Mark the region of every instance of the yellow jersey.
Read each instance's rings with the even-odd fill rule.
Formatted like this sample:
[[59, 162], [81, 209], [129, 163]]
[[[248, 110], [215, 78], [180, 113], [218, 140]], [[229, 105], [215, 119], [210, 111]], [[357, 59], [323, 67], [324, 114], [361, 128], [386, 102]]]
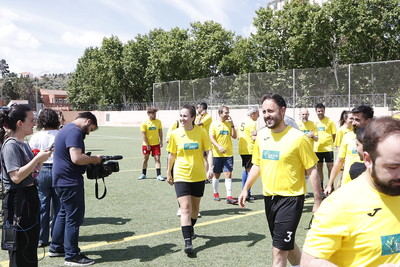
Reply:
[[195, 124], [203, 123], [201, 124], [204, 124], [199, 127], [203, 127], [207, 132], [208, 133], [210, 128], [211, 122], [212, 124], [212, 119], [210, 115], [207, 113], [203, 113], [205, 114], [197, 115], [195, 119]]
[[[154, 120], [147, 120], [140, 125], [140, 131], [146, 134], [146, 136], [148, 140], [148, 144], [152, 146], [160, 144], [160, 141], [159, 130], [162, 129], [162, 125], [160, 120], [156, 119]], [[144, 143], [143, 141], [143, 145], [147, 145]]]
[[268, 128], [263, 128], [258, 132], [252, 155], [252, 163], [260, 167], [260, 172], [262, 180], [263, 192], [265, 196], [277, 195], [284, 196], [297, 196], [305, 194], [306, 190], [306, 186], [305, 171], [313, 166], [317, 163], [318, 159], [313, 151], [311, 143], [307, 139], [303, 132], [293, 128], [288, 125], [281, 133], [274, 133]]
[[400, 121], [400, 113], [396, 113], [391, 116], [395, 119], [399, 119]]
[[315, 214], [311, 228], [307, 234], [303, 250], [308, 254], [318, 258], [327, 260], [339, 266], [353, 267], [366, 266], [376, 266], [386, 263], [400, 263], [400, 225], [399, 221], [400, 207], [400, 196], [389, 196], [379, 192], [369, 184], [369, 173], [365, 172], [358, 178], [341, 187], [324, 200]]
[[233, 155], [232, 136], [231, 138], [232, 130], [232, 124], [233, 123], [224, 121], [224, 122], [217, 120], [219, 121], [213, 121], [210, 127], [209, 134], [214, 137], [218, 144], [225, 148], [225, 153], [221, 153], [216, 146], [212, 145], [213, 158], [214, 157], [232, 157]]
[[174, 130], [178, 128], [180, 123], [179, 122], [178, 120], [176, 121], [170, 125], [170, 126], [167, 132], [166, 139], [168, 141], [169, 141], [171, 134], [173, 131]]
[[170, 139], [166, 150], [171, 153], [176, 154], [176, 158], [173, 171], [174, 175], [174, 181], [179, 182], [196, 182], [203, 181], [207, 178], [204, 163], [204, 156], [203, 158], [204, 151], [209, 151], [211, 148], [211, 142], [209, 136], [203, 128], [196, 126], [191, 130], [187, 131], [182, 127], [178, 128], [171, 133]]
[[344, 125], [342, 126], [341, 126], [337, 132], [335, 137], [334, 146], [339, 148], [342, 142], [344, 135], [349, 132], [353, 130], [353, 128], [348, 128]]
[[328, 118], [329, 117], [325, 117], [321, 120], [317, 119], [316, 126], [318, 134], [318, 139], [319, 140], [314, 143], [314, 151], [317, 152], [328, 152], [333, 151], [333, 137], [336, 133], [336, 127], [333, 121]]
[[239, 129], [238, 128], [239, 138], [239, 144], [238, 142], [239, 150], [239, 154], [242, 155], [251, 155], [252, 153], [255, 140], [253, 140], [253, 132], [257, 130], [257, 122], [251, 119], [252, 118], [247, 118], [247, 120], [246, 121], [241, 123]]
[[341, 158], [345, 160], [344, 163], [343, 176], [342, 180], [342, 184], [346, 184], [352, 180], [349, 172], [351, 165], [356, 162], [362, 162], [357, 151], [356, 142], [356, 136], [354, 132], [350, 130], [344, 137], [341, 146], [340, 146], [338, 154], [338, 158]]
[[[312, 121], [308, 121], [304, 122], [302, 121], [298, 121], [297, 124], [299, 128], [299, 130], [303, 131], [303, 133], [307, 135], [308, 134], [311, 132], [316, 136], [318, 136], [318, 132], [316, 128], [315, 123]], [[312, 146], [314, 143], [314, 139], [310, 138], [308, 138], [312, 141]]]

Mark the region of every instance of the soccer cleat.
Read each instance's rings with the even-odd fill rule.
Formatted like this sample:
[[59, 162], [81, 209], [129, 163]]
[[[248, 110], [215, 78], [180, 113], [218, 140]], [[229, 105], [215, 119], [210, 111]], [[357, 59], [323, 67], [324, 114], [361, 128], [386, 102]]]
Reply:
[[246, 199], [246, 201], [254, 201], [256, 198], [255, 197], [250, 195], [250, 197], [249, 195]]
[[138, 180], [146, 179], [146, 175], [145, 174], [141, 174], [138, 178]]
[[65, 260], [64, 265], [71, 266], [86, 266], [91, 265], [95, 263], [95, 261], [89, 258], [82, 254], [78, 254], [72, 258], [68, 259]]
[[214, 193], [213, 197], [214, 195], [214, 200], [216, 201], [220, 201], [220, 198], [219, 193]]
[[161, 181], [165, 181], [165, 177], [164, 177], [160, 175], [158, 175], [157, 178], [157, 180]]
[[193, 254], [193, 250], [192, 239], [190, 238], [188, 238], [183, 241], [185, 241], [185, 245], [184, 252], [188, 255], [189, 255]]
[[234, 199], [231, 197], [227, 197], [226, 202], [228, 204], [237, 205], [238, 204], [238, 200]]

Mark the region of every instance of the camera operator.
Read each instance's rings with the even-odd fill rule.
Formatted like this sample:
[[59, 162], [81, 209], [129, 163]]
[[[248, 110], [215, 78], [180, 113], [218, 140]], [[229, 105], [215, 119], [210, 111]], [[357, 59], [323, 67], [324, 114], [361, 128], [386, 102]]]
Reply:
[[55, 142], [55, 150], [53, 158], [53, 183], [56, 193], [60, 200], [60, 209], [56, 218], [49, 253], [49, 257], [65, 257], [65, 265], [84, 266], [94, 264], [94, 260], [90, 259], [81, 253], [78, 246], [79, 228], [83, 223], [85, 207], [84, 195], [83, 174], [88, 164], [100, 164], [102, 160], [100, 156], [89, 156], [85, 154], [84, 138], [91, 132], [97, 129], [97, 118], [90, 112], [79, 113], [76, 119], [62, 128], [56, 137]]

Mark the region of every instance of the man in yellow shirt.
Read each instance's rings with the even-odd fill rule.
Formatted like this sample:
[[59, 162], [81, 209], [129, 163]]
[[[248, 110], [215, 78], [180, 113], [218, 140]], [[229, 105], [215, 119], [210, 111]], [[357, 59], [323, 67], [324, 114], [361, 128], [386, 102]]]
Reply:
[[207, 112], [208, 105], [204, 102], [197, 104], [197, 115], [195, 121], [195, 125], [203, 127], [207, 132], [208, 134], [210, 126], [212, 122], [212, 118], [211, 117]]
[[325, 190], [325, 194], [330, 194], [334, 189], [333, 187], [335, 180], [344, 164], [342, 183], [341, 184], [343, 185], [351, 181], [350, 173], [349, 171], [352, 164], [356, 162], [361, 162], [360, 158], [357, 151], [357, 144], [355, 131], [359, 128], [365, 128], [371, 121], [373, 117], [374, 113], [373, 109], [370, 106], [362, 105], [358, 107], [351, 110], [351, 114], [353, 118], [353, 131], [346, 133], [344, 137], [338, 152], [338, 157], [331, 171], [329, 181]]
[[398, 147], [400, 143], [400, 121], [389, 117], [382, 117], [372, 121], [365, 129], [363, 138], [364, 160], [367, 170], [361, 176], [342, 187], [324, 200], [315, 215], [312, 226], [307, 235], [303, 249], [301, 266], [344, 266], [348, 267], [369, 266], [379, 266], [383, 264], [400, 264], [400, 225], [399, 221], [400, 211], [400, 151]]
[[219, 185], [219, 179], [222, 172], [226, 173], [225, 174], [226, 200], [228, 204], [235, 204], [238, 202], [232, 198], [232, 182], [233, 160], [233, 155], [232, 138], [236, 139], [237, 135], [235, 127], [229, 114], [229, 107], [222, 105], [218, 110], [219, 119], [212, 122], [209, 133], [212, 144], [213, 162], [213, 168], [214, 176], [212, 180], [214, 199], [219, 202], [220, 198], [218, 189]]
[[314, 143], [314, 141], [318, 141], [318, 139], [317, 130], [315, 125], [314, 122], [309, 120], [309, 112], [307, 108], [303, 108], [300, 110], [300, 114], [301, 120], [297, 124], [299, 128], [299, 130], [303, 131], [303, 132], [312, 142], [313, 145]]
[[258, 132], [253, 151], [252, 161], [253, 165], [250, 171], [248, 179], [239, 197], [239, 206], [244, 207], [249, 189], [261, 174], [262, 179], [265, 210], [269, 227], [273, 242], [273, 267], [286, 266], [288, 260], [294, 266], [299, 266], [301, 253], [295, 242], [295, 233], [300, 220], [304, 204], [304, 196], [306, 191], [305, 174], [309, 175], [315, 198], [313, 210], [317, 209], [321, 201], [321, 192], [317, 170], [315, 166], [318, 160], [313, 150], [311, 143], [301, 131], [285, 124], [284, 119], [286, 108], [286, 103], [282, 96], [276, 94], [262, 96], [262, 111], [267, 128], [262, 129]]
[[328, 172], [328, 176], [329, 178], [333, 165], [334, 159], [333, 146], [333, 142], [335, 139], [336, 132], [336, 128], [335, 124], [332, 120], [325, 116], [325, 107], [322, 103], [318, 103], [315, 107], [318, 119], [315, 124], [318, 132], [318, 140], [314, 144], [314, 150], [319, 160], [317, 166], [318, 173], [321, 183], [321, 188], [324, 188], [323, 183], [324, 179], [323, 168], [323, 164], [325, 161], [327, 166]]
[[[244, 167], [244, 171], [242, 173], [242, 189], [246, 182], [248, 176], [248, 172], [250, 171], [252, 165], [251, 160], [252, 162], [252, 155], [254, 143], [257, 133], [257, 120], [259, 117], [259, 111], [257, 107], [252, 107], [248, 109], [246, 121], [242, 122], [239, 129], [239, 153], [242, 159], [242, 167]], [[256, 199], [251, 195], [251, 190], [249, 190], [248, 195], [248, 200], [252, 200]]]
[[156, 115], [157, 109], [153, 107], [147, 108], [147, 114], [149, 119], [145, 121], [141, 124], [140, 129], [143, 139], [142, 152], [144, 157], [143, 162], [142, 174], [137, 178], [140, 180], [145, 179], [146, 177], [148, 161], [150, 154], [154, 157], [157, 177], [157, 180], [164, 181], [165, 179], [161, 174], [161, 164], [160, 162], [161, 148], [163, 145], [163, 138], [162, 125], [160, 120], [156, 119]]

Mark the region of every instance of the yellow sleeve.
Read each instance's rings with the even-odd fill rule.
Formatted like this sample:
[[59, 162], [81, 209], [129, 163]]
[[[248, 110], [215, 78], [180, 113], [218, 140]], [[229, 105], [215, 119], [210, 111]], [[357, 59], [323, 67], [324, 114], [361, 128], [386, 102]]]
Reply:
[[177, 146], [175, 138], [175, 134], [173, 133], [171, 133], [169, 141], [167, 146], [167, 150], [169, 153], [176, 154], [177, 150]]
[[330, 121], [331, 133], [333, 135], [337, 134], [335, 133], [337, 132], [335, 123], [332, 121]]
[[315, 214], [314, 217], [311, 228], [307, 234], [303, 249], [304, 252], [317, 258], [330, 260], [328, 259], [341, 247], [342, 239], [349, 235], [348, 223], [345, 222], [349, 220], [349, 215], [342, 212], [347, 209], [343, 206], [334, 202], [334, 195], [331, 195], [323, 201], [320, 207]]
[[146, 124], [144, 121], [140, 126], [140, 131], [142, 132], [146, 132]]
[[216, 137], [215, 131], [215, 127], [214, 124], [211, 124], [209, 131], [209, 135], [212, 136]]
[[259, 143], [259, 138], [257, 137], [254, 145], [252, 157], [252, 163], [255, 165], [260, 166], [260, 162], [261, 162], [260, 158]]
[[207, 132], [204, 128], [201, 128], [202, 132], [201, 130], [203, 142], [203, 151], [207, 151], [211, 150], [211, 141], [209, 136]]
[[318, 161], [318, 159], [316, 155], [313, 150], [312, 142], [309, 141], [307, 137], [303, 136], [302, 136], [299, 142], [300, 142], [299, 149], [300, 158], [302, 162], [304, 167], [306, 170], [313, 167]]
[[340, 158], [344, 159], [346, 157], [347, 147], [347, 142], [346, 138], [343, 138], [343, 139], [340, 146], [338, 153], [338, 158]]

